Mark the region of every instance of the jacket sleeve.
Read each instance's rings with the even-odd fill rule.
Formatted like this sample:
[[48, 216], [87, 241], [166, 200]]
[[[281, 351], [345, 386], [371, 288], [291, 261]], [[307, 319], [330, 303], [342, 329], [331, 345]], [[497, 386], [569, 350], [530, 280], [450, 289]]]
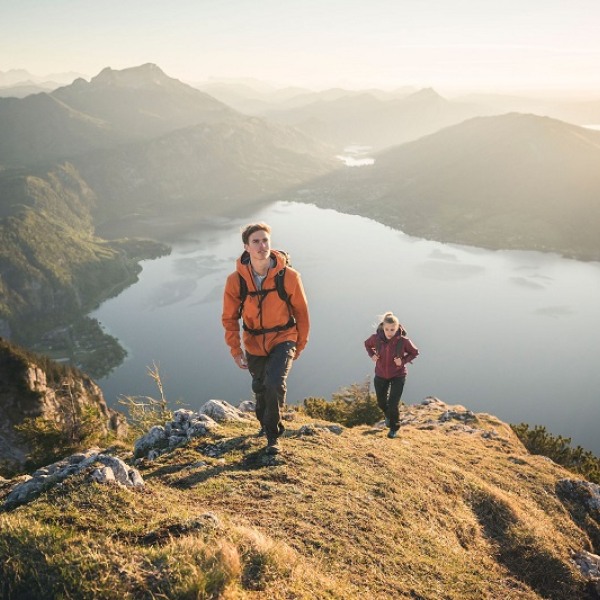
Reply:
[[376, 352], [376, 337], [375, 335], [371, 335], [364, 343], [367, 352], [370, 357], [374, 356]]
[[293, 292], [290, 296], [290, 301], [292, 308], [293, 314], [296, 320], [296, 326], [298, 334], [296, 345], [296, 359], [304, 349], [307, 344], [309, 336], [310, 322], [308, 305], [302, 282], [299, 273], [297, 276], [297, 284]]
[[234, 358], [242, 354], [239, 319], [240, 295], [240, 286], [238, 273], [234, 271], [227, 279], [224, 292], [223, 304], [222, 323], [225, 330], [225, 341], [230, 348], [231, 354]]
[[403, 351], [402, 359], [404, 363], [411, 363], [419, 354], [419, 350], [417, 349], [409, 338], [404, 338]]

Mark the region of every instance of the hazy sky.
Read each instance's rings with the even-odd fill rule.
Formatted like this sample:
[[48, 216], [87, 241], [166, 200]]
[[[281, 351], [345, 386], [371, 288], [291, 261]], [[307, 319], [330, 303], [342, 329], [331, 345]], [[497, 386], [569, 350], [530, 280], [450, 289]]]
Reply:
[[0, 0], [0, 72], [20, 67], [38, 75], [75, 70], [89, 79], [108, 65], [116, 70], [153, 61], [171, 76], [190, 82], [202, 82], [209, 77], [256, 78], [287, 85], [294, 84], [321, 88], [333, 85], [395, 87], [407, 85], [436, 87], [440, 92], [467, 89], [511, 91], [545, 88], [567, 91], [573, 89], [593, 91], [600, 97], [600, 0], [172, 0]]

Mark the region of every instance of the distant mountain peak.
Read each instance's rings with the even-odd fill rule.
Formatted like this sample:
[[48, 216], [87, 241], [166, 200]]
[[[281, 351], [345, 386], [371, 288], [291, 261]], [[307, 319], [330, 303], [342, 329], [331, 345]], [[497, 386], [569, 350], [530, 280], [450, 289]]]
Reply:
[[433, 88], [429, 87], [430, 88], [424, 88], [410, 95], [405, 99], [408, 101], [420, 101], [418, 102], [437, 100], [446, 100], [441, 95], [436, 92]]
[[160, 86], [176, 81], [169, 77], [156, 65], [152, 63], [146, 63], [146, 64], [121, 70], [114, 70], [109, 67], [104, 68], [99, 74], [89, 82], [93, 85], [119, 87], [123, 87], [144, 88]]

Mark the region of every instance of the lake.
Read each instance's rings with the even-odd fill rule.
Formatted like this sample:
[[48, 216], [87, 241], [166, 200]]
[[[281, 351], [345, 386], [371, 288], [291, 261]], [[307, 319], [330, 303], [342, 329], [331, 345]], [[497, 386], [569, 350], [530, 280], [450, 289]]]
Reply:
[[551, 433], [568, 437], [600, 457], [600, 370], [598, 362], [600, 263], [584, 263], [538, 252], [492, 251], [417, 239], [368, 219], [302, 204], [280, 202], [238, 219], [212, 218], [174, 243], [172, 255], [144, 263], [139, 282], [103, 304], [92, 315], [129, 350], [128, 359], [107, 378], [98, 381], [110, 406], [118, 407], [117, 398], [126, 395], [158, 395], [146, 369], [155, 361], [159, 366], [167, 399], [180, 399], [194, 410], [212, 397], [235, 403], [251, 397], [249, 374], [236, 367], [225, 344], [220, 318], [224, 283], [242, 249], [239, 228], [249, 222], [263, 220], [272, 226], [272, 247], [290, 252], [292, 265], [301, 273], [311, 309], [312, 326], [309, 344], [288, 377], [288, 402], [297, 403], [309, 396], [328, 397], [340, 388], [373, 376], [373, 366], [362, 343], [374, 330], [379, 315], [388, 310], [395, 312], [421, 354], [409, 369], [403, 400], [410, 404], [434, 395], [449, 404], [461, 404], [472, 411], [492, 413], [508, 423], [544, 424]]

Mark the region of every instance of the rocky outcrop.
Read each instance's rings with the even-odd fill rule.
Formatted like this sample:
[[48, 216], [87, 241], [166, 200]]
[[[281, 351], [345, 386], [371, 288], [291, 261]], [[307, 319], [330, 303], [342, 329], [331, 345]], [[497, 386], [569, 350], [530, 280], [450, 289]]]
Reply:
[[200, 412], [196, 413], [183, 409], [174, 412], [173, 420], [162, 426], [154, 426], [145, 434], [136, 440], [134, 444], [134, 457], [139, 458], [145, 458], [152, 460], [168, 449], [173, 448], [188, 440], [208, 433], [216, 426], [216, 422], [209, 416]]
[[199, 410], [199, 414], [206, 415], [216, 421], [235, 421], [246, 420], [248, 417], [248, 411], [240, 408], [237, 408], [223, 400], [211, 399], [202, 406]]
[[573, 554], [573, 559], [583, 577], [590, 583], [591, 587], [595, 590], [596, 594], [600, 594], [600, 556], [582, 550]]
[[24, 464], [29, 449], [15, 428], [26, 420], [42, 417], [61, 425], [69, 426], [73, 420], [91, 408], [97, 411], [100, 433], [106, 434], [110, 431], [121, 437], [127, 426], [124, 416], [108, 407], [103, 398], [101, 390], [90, 378], [74, 369], [67, 369], [43, 357], [34, 355], [0, 339], [0, 468], [17, 469]]
[[95, 466], [89, 473], [89, 480], [102, 484], [114, 484], [129, 488], [142, 488], [145, 484], [139, 472], [126, 464], [123, 460], [117, 457], [101, 453], [96, 450], [89, 450], [86, 452], [73, 455], [67, 458], [37, 470], [32, 476], [27, 476], [13, 488], [6, 498], [4, 508], [8, 510], [29, 502], [43, 492], [71, 477]]
[[195, 414], [193, 411], [181, 409], [174, 412], [173, 420], [162, 426], [154, 426], [145, 434], [136, 440], [134, 444], [134, 456], [138, 459], [144, 459], [153, 460], [164, 452], [181, 444], [193, 438], [206, 435], [217, 426], [217, 422], [230, 421], [246, 421], [254, 417], [250, 414], [254, 409], [254, 403], [249, 401], [243, 403], [237, 408], [225, 401], [212, 399], [207, 402]]

